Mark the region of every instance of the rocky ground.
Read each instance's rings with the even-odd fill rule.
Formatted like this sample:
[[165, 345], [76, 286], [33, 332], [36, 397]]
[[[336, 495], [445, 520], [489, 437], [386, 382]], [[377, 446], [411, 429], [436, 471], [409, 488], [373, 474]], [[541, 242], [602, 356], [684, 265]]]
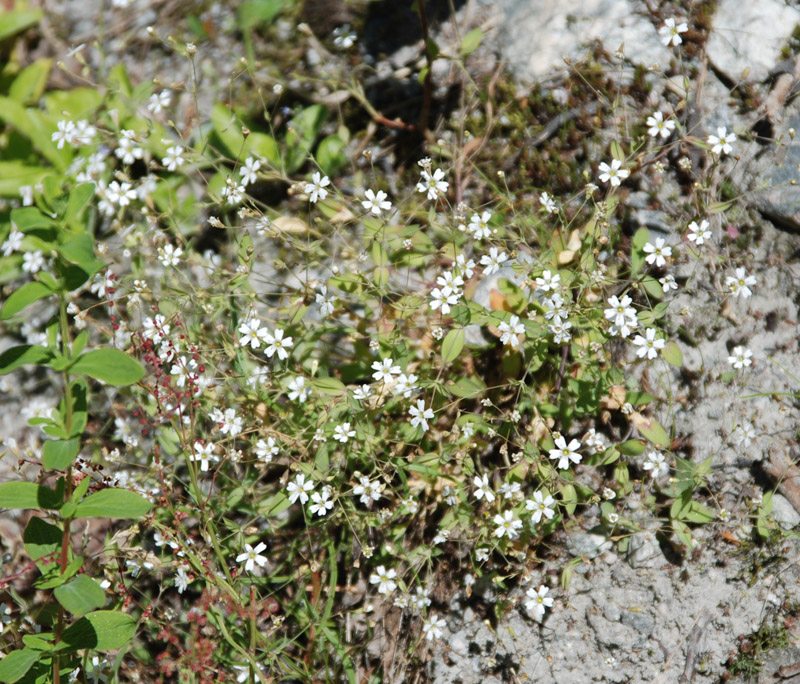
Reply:
[[[753, 134], [752, 142], [741, 141], [724, 171], [740, 221], [732, 225], [729, 214], [710, 217], [716, 248], [675, 272], [681, 287], [670, 306], [686, 368], [681, 372], [656, 366], [647, 378], [650, 393], [665, 400], [659, 420], [675, 434], [677, 454], [698, 463], [713, 457], [709, 486], [717, 509], [726, 511], [718, 521], [695, 530], [695, 551], [683, 559], [657, 531], [661, 525], [632, 497], [625, 515], [641, 525], [623, 554], [593, 509], [577, 522], [529, 581], [551, 585], [557, 603], [541, 624], [526, 615], [521, 601], [524, 585], [506, 595], [480, 582], [452, 602], [442, 646], [433, 651], [426, 671], [431, 681], [447, 684], [637, 682], [717, 684], [732, 667], [745, 668], [747, 656], [762, 660], [758, 675], [731, 674], [729, 682], [799, 682], [800, 640], [800, 551], [795, 538], [775, 534], [766, 547], [751, 544], [754, 504], [780, 484], [772, 515], [786, 533], [796, 529], [800, 520], [800, 482], [786, 464], [797, 459], [798, 402], [790, 393], [800, 391], [798, 316], [800, 265], [800, 145], [793, 132], [800, 127], [800, 106], [794, 98], [800, 79], [800, 58], [792, 37], [800, 24], [800, 3], [777, 0], [723, 0], [706, 3], [710, 23], [691, 59], [692, 80], [654, 81], [649, 103], [653, 109], [666, 105], [667, 94], [683, 96], [692, 135], [702, 139], [719, 126]], [[600, 40], [611, 54], [624, 44], [619, 78], [628, 78], [636, 65], [668, 65], [676, 53], [661, 44], [656, 30], [667, 16], [685, 16], [685, 10], [671, 3], [628, 0], [473, 0], [457, 3], [456, 19], [436, 25], [437, 37], [444, 51], [473, 26], [487, 34], [472, 63], [477, 71], [490, 74], [503, 63], [511, 70], [521, 93], [536, 83], [555, 89], [567, 69], [564, 59], [580, 60], [590, 42]], [[142, 35], [151, 24], [165, 37], [180, 14], [180, 3], [146, 2], [127, 9], [105, 8], [99, 30], [95, 2], [42, 0], [49, 37], [47, 51], [86, 43], [89, 62], [124, 59], [137, 80], [169, 75], [169, 82], [190, 79], [185, 60], [155, 48]], [[669, 177], [656, 187], [657, 207], [645, 192], [635, 219], [675, 245], [681, 237], [670, 221], [681, 190]], [[197, 63], [205, 83], [225, 83], [234, 67], [234, 50], [221, 30], [218, 41], [201, 45]], [[735, 249], [758, 282], [752, 299], [724, 299], [719, 258]], [[413, 34], [388, 54], [371, 56], [379, 78], [398, 78], [418, 63], [421, 53]], [[743, 344], [754, 350], [753, 366], [736, 380], [721, 379], [731, 348]], [[11, 398], [3, 415], [3, 434], [23, 434]], [[231, 10], [217, 3], [200, 18], [225, 25]], [[443, 93], [453, 75], [448, 62], [437, 62], [434, 71]], [[738, 440], [734, 428], [750, 423], [754, 431], [747, 443]], [[572, 567], [568, 585], [559, 584], [565, 565]], [[201, 108], [213, 101], [215, 90], [206, 88]], [[363, 7], [334, 4], [338, 11], [363, 11]], [[183, 104], [186, 118], [194, 105], [188, 98]]]

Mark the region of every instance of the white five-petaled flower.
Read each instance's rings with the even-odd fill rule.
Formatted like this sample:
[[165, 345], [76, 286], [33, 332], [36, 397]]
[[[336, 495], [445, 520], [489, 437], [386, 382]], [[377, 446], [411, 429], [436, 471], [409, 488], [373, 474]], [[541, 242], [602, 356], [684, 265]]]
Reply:
[[357, 431], [351, 429], [351, 425], [348, 421], [334, 427], [334, 439], [343, 444], [347, 443], [351, 437], [355, 437]]
[[543, 192], [539, 198], [539, 202], [542, 207], [550, 214], [556, 213], [558, 209], [557, 205], [552, 196], [550, 196], [547, 192]]
[[287, 386], [289, 390], [288, 396], [291, 401], [297, 401], [300, 403], [304, 403], [310, 394], [310, 388], [305, 386], [305, 378], [301, 376], [297, 376], [289, 382]]
[[397, 576], [396, 571], [393, 569], [386, 570], [385, 566], [382, 565], [377, 567], [375, 572], [369, 578], [370, 584], [377, 584], [378, 586], [377, 590], [379, 594], [386, 595], [390, 593], [396, 589], [397, 583], [394, 581]]
[[664, 119], [661, 111], [657, 111], [647, 118], [648, 134], [652, 137], [660, 136], [664, 139], [668, 138], [673, 130], [675, 129], [675, 121], [672, 119]]
[[315, 293], [315, 301], [318, 306], [322, 316], [328, 316], [332, 314], [335, 309], [335, 300], [333, 296], [328, 294], [328, 290], [326, 285], [323, 284], [318, 286], [318, 292]]
[[735, 277], [729, 275], [726, 279], [726, 284], [730, 292], [735, 296], [745, 298], [749, 298], [752, 294], [751, 286], [755, 286], [757, 282], [755, 276], [748, 276], [744, 268], [740, 267], [735, 270]]
[[431, 290], [431, 295], [430, 308], [434, 310], [439, 309], [443, 315], [447, 315], [458, 302], [462, 294], [461, 290], [447, 287], [441, 289], [437, 287]]
[[194, 453], [190, 455], [192, 462], [200, 462], [200, 470], [203, 472], [207, 472], [212, 461], [216, 461], [217, 459], [214, 453], [215, 445], [212, 443], [204, 443], [200, 441], [196, 441], [194, 444]]
[[359, 496], [361, 503], [369, 505], [380, 498], [384, 487], [378, 480], [371, 481], [368, 476], [361, 475], [359, 479], [359, 483], [353, 489], [353, 496]]
[[185, 161], [183, 156], [184, 148], [178, 144], [167, 148], [166, 155], [162, 160], [162, 165], [170, 171], [176, 171]]
[[508, 258], [504, 252], [499, 252], [497, 247], [491, 247], [489, 255], [483, 255], [480, 262], [484, 267], [484, 275], [490, 275], [500, 270], [503, 264]]
[[160, 93], [151, 95], [148, 103], [147, 108], [152, 114], [158, 114], [165, 108], [170, 106], [171, 102], [171, 94], [169, 90], [162, 90]]
[[6, 239], [0, 247], [4, 256], [9, 256], [21, 248], [24, 235], [16, 226], [12, 224], [10, 231]]
[[45, 258], [41, 250], [37, 250], [32, 252], [25, 252], [23, 258], [22, 271], [32, 274], [38, 273], [45, 265]]
[[309, 510], [312, 515], [316, 514], [318, 517], [322, 517], [326, 515], [328, 511], [332, 509], [334, 504], [331, 498], [332, 491], [331, 487], [327, 485], [323, 487], [321, 492], [313, 492], [311, 495], [311, 505], [309, 506]]
[[522, 521], [514, 516], [514, 510], [507, 510], [500, 514], [495, 515], [493, 520], [496, 527], [494, 533], [496, 537], [501, 538], [504, 536], [511, 540], [516, 539], [519, 535], [519, 530], [522, 526]]
[[549, 520], [553, 518], [555, 514], [554, 506], [555, 502], [554, 498], [549, 494], [545, 497], [541, 491], [535, 491], [532, 499], [526, 500], [526, 509], [532, 512], [532, 522], [537, 525], [541, 520], [543, 516]]
[[[644, 471], [649, 471], [653, 480], [669, 473], [669, 466], [662, 452], [650, 449], [645, 455], [645, 461], [642, 467]], [[608, 520], [611, 520], [610, 515]]]
[[268, 437], [266, 441], [262, 439], [258, 440], [255, 446], [256, 455], [265, 463], [271, 463], [274, 457], [278, 455], [280, 451], [278, 444], [274, 437]]
[[57, 142], [57, 149], [63, 149], [65, 143], [73, 144], [76, 127], [74, 122], [67, 120], [62, 120], [57, 123], [57, 131], [51, 134], [51, 141]]
[[730, 154], [733, 150], [732, 143], [737, 140], [737, 136], [732, 132], [728, 133], [726, 127], [718, 127], [716, 135], [710, 134], [707, 139], [707, 143], [712, 146], [711, 152], [716, 155], [723, 155]]
[[449, 183], [444, 180], [445, 172], [440, 168], [436, 168], [432, 174], [427, 168], [421, 171], [422, 180], [416, 184], [416, 188], [418, 192], [427, 192], [427, 198], [430, 200], [435, 200], [445, 194], [449, 187]]
[[669, 293], [670, 290], [678, 290], [678, 285], [675, 278], [672, 274], [668, 274], [658, 280], [661, 285], [665, 294]]
[[703, 245], [706, 241], [711, 239], [712, 233], [709, 227], [709, 222], [703, 218], [699, 225], [696, 221], [692, 221], [688, 226], [689, 232], [687, 239], [699, 246]]
[[268, 548], [265, 543], [261, 542], [254, 548], [249, 544], [245, 543], [245, 550], [236, 557], [236, 562], [240, 563], [244, 563], [244, 568], [245, 572], [252, 572], [257, 564], [260, 567], [264, 567], [268, 559], [260, 553]]
[[132, 189], [131, 183], [125, 182], [119, 183], [117, 180], [110, 182], [104, 190], [105, 198], [109, 203], [122, 207], [129, 206], [131, 201], [137, 198], [136, 191]]
[[624, 295], [620, 300], [615, 294], [606, 301], [610, 308], [604, 309], [604, 314], [607, 320], [610, 320], [623, 337], [627, 337], [632, 329], [636, 327], [638, 322], [635, 310], [630, 305], [633, 301], [628, 295]]
[[385, 358], [381, 361], [374, 361], [371, 366], [371, 369], [375, 371], [372, 375], [373, 379], [377, 382], [393, 382], [393, 375], [398, 375], [402, 373], [400, 366], [394, 364], [394, 360], [390, 358]]
[[501, 342], [508, 345], [514, 349], [519, 348], [520, 344], [519, 335], [525, 335], [525, 327], [520, 321], [519, 316], [512, 315], [508, 322], [503, 321], [499, 324], [498, 329], [501, 333]]
[[479, 500], [484, 497], [487, 503], [491, 503], [497, 498], [489, 483], [487, 474], [485, 474], [480, 477], [476, 475], [473, 480], [473, 483], [476, 488], [475, 494], [475, 498]]
[[676, 23], [676, 18], [667, 18], [663, 26], [657, 29], [663, 45], [667, 46], [671, 45], [676, 46], [680, 45], [682, 41], [680, 34], [688, 31], [688, 25], [686, 22]]
[[135, 142], [135, 131], [128, 129], [123, 129], [117, 143], [117, 148], [114, 154], [125, 164], [132, 164], [138, 159], [142, 159], [144, 155], [144, 149]]
[[324, 200], [328, 194], [327, 186], [330, 185], [330, 180], [328, 176], [323, 176], [318, 170], [312, 174], [312, 182], [305, 184], [304, 192], [309, 195], [309, 201], [312, 203], [316, 203], [320, 200]]
[[549, 458], [553, 460], [558, 459], [558, 468], [563, 470], [569, 468], [569, 462], [571, 461], [577, 464], [581, 462], [582, 457], [577, 451], [581, 448], [581, 444], [577, 439], [573, 439], [567, 445], [565, 438], [560, 435], [555, 440], [555, 448], [549, 450]]
[[365, 192], [366, 199], [361, 202], [363, 207], [374, 215], [379, 216], [383, 213], [381, 212], [391, 210], [392, 206], [391, 202], [387, 200], [387, 194], [383, 191], [379, 191], [376, 193], [371, 189], [367, 189]]
[[168, 244], [158, 249], [159, 259], [165, 267], [178, 265], [180, 256], [183, 254], [182, 248], [178, 247], [177, 248], [170, 244]]
[[424, 621], [422, 629], [426, 639], [430, 641], [441, 638], [443, 635], [442, 625], [444, 625], [444, 620], [435, 615], [431, 615], [428, 619]]
[[245, 186], [255, 183], [257, 180], [257, 173], [261, 166], [261, 162], [253, 157], [247, 157], [243, 165], [240, 167], [239, 171], [241, 178], [241, 185]]
[[238, 331], [240, 335], [239, 342], [241, 346], [246, 346], [249, 344], [252, 349], [258, 349], [264, 343], [269, 334], [267, 329], [263, 327], [261, 321], [254, 316], [250, 316], [239, 326]]
[[304, 474], [301, 473], [296, 476], [294, 481], [289, 483], [286, 487], [290, 503], [294, 503], [299, 499], [301, 504], [305, 505], [309, 499], [309, 493], [315, 488], [315, 483], [309, 479], [307, 480]]
[[552, 273], [549, 269], [543, 271], [541, 277], [537, 277], [535, 280], [537, 286], [537, 290], [544, 292], [556, 291], [560, 285], [560, 274], [556, 273]]
[[429, 428], [428, 419], [434, 419], [434, 413], [432, 409], [425, 407], [425, 403], [423, 399], [418, 399], [415, 406], [410, 407], [409, 414], [412, 417], [410, 423], [414, 427], [422, 426], [423, 432], [427, 432]]
[[662, 338], [656, 338], [656, 328], [647, 328], [645, 331], [645, 336], [638, 335], [634, 338], [633, 343], [640, 348], [637, 351], [637, 357], [642, 358], [655, 359], [658, 355], [658, 351], [665, 347], [665, 340]]
[[753, 354], [751, 350], [742, 346], [737, 346], [732, 349], [731, 355], [728, 358], [728, 363], [732, 365], [737, 370], [741, 370], [752, 365], [752, 358]]
[[470, 232], [476, 240], [486, 239], [490, 237], [491, 231], [488, 224], [492, 218], [492, 214], [488, 211], [484, 211], [480, 214], [472, 214], [468, 228]]
[[546, 608], [551, 608], [554, 602], [553, 597], [546, 597], [550, 589], [541, 584], [538, 589], [534, 590], [533, 588], [528, 589], [526, 593], [530, 600], [526, 601], [525, 605], [526, 609], [538, 619], [542, 618], [546, 612]]
[[599, 166], [600, 173], [599, 178], [601, 182], [608, 183], [613, 187], [620, 186], [622, 181], [630, 175], [630, 170], [622, 168], [622, 161], [618, 159], [613, 159], [610, 166], [603, 161]]
[[273, 334], [267, 332], [263, 339], [268, 346], [265, 350], [265, 354], [270, 358], [277, 353], [279, 360], [285, 360], [290, 355], [287, 349], [293, 347], [293, 337], [284, 337], [284, 329], [277, 328]]

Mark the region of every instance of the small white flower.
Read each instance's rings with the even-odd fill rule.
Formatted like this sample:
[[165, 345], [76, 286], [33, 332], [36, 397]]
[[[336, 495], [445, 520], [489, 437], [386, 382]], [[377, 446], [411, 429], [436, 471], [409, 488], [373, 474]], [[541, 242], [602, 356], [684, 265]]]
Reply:
[[488, 225], [492, 218], [492, 214], [488, 211], [484, 211], [481, 215], [475, 214], [472, 215], [468, 228], [470, 232], [476, 240], [487, 239], [491, 236], [491, 230]]
[[526, 593], [530, 600], [526, 601], [525, 605], [526, 609], [538, 619], [541, 619], [545, 614], [547, 608], [552, 608], [555, 600], [551, 597], [546, 597], [550, 589], [541, 584], [538, 589], [534, 590], [533, 588], [528, 589]]
[[545, 497], [541, 491], [535, 491], [532, 499], [526, 500], [526, 509], [532, 512], [532, 522], [537, 525], [541, 520], [543, 516], [549, 520], [553, 518], [555, 514], [554, 506], [555, 502], [554, 498], [549, 494]]
[[368, 476], [361, 476], [357, 485], [353, 489], [353, 495], [360, 497], [360, 502], [364, 504], [369, 505], [380, 498], [383, 490], [383, 486], [378, 480], [371, 481]]
[[254, 548], [246, 542], [244, 552], [238, 555], [235, 562], [244, 563], [244, 572], [252, 572], [255, 568], [255, 564], [260, 567], [264, 567], [268, 559], [260, 553], [267, 548], [265, 543], [261, 542]]
[[513, 510], [507, 510], [500, 514], [495, 515], [493, 521], [496, 526], [494, 535], [500, 539], [504, 536], [511, 540], [516, 539], [519, 535], [519, 530], [522, 526], [522, 521], [514, 516]]
[[355, 437], [357, 431], [351, 429], [351, 425], [349, 422], [345, 422], [340, 425], [337, 425], [334, 429], [334, 439], [343, 444], [347, 443], [351, 437]]
[[322, 176], [320, 172], [317, 171], [312, 174], [312, 182], [305, 185], [304, 192], [309, 195], [309, 201], [312, 203], [316, 203], [320, 200], [324, 200], [328, 194], [328, 190], [324, 189], [330, 184], [330, 180], [328, 176]]
[[412, 418], [410, 422], [413, 428], [414, 427], [422, 426], [423, 432], [427, 432], [429, 428], [428, 420], [434, 418], [434, 413], [432, 409], [425, 407], [425, 403], [423, 399], [418, 399], [415, 406], [412, 406], [409, 410], [409, 414]]
[[158, 252], [160, 261], [165, 267], [176, 266], [180, 263], [180, 257], [183, 253], [182, 248], [178, 247], [177, 248], [170, 244], [168, 244], [163, 247], [159, 248]]
[[391, 202], [387, 200], [387, 194], [383, 191], [379, 191], [376, 193], [371, 189], [367, 189], [365, 192], [366, 199], [361, 202], [363, 207], [374, 215], [379, 216], [383, 213], [381, 212], [391, 210], [392, 206]]
[[733, 348], [731, 355], [728, 358], [728, 363], [732, 365], [737, 370], [742, 370], [752, 364], [752, 358], [753, 352], [749, 349], [741, 346], [737, 346]]
[[309, 499], [309, 493], [315, 488], [315, 484], [311, 479], [307, 480], [304, 474], [301, 473], [296, 476], [294, 481], [289, 483], [286, 488], [290, 503], [294, 503], [299, 499], [301, 504], [305, 505]]
[[430, 308], [434, 310], [439, 309], [443, 315], [449, 314], [453, 306], [457, 305], [462, 294], [460, 290], [453, 290], [449, 288], [441, 288], [436, 287], [431, 290], [431, 297]]
[[170, 171], [176, 171], [185, 161], [183, 154], [184, 150], [182, 146], [177, 145], [167, 148], [166, 155], [162, 160], [162, 165], [166, 167]]
[[745, 420], [742, 424], [736, 426], [732, 434], [732, 440], [735, 446], [740, 446], [749, 447], [757, 436], [755, 429], [751, 423]]
[[[541, 290], [543, 292], [554, 292], [560, 287], [560, 274], [556, 273], [554, 274], [548, 269], [542, 272], [541, 277], [537, 277], [535, 280], [537, 286], [537, 290]], [[560, 302], [562, 296], [554, 294], [554, 297], [558, 296]]]
[[663, 26], [658, 29], [659, 36], [663, 45], [668, 46], [672, 45], [677, 46], [683, 42], [680, 34], [688, 31], [688, 25], [685, 21], [677, 25], [675, 18], [667, 18]]
[[266, 463], [271, 463], [274, 457], [280, 453], [279, 447], [274, 437], [268, 437], [266, 441], [262, 439], [258, 440], [255, 446], [255, 450], [257, 457]]
[[328, 316], [332, 314], [335, 308], [335, 301], [334, 297], [328, 294], [327, 285], [319, 285], [317, 294], [315, 292], [315, 301], [318, 306], [322, 316]]
[[10, 231], [6, 239], [0, 247], [4, 256], [9, 256], [21, 248], [24, 235], [16, 226], [12, 224]]
[[706, 241], [711, 239], [712, 233], [709, 227], [709, 222], [705, 219], [698, 225], [697, 221], [693, 221], [688, 225], [689, 233], [686, 238], [698, 246], [703, 245]]
[[257, 173], [261, 166], [261, 162], [258, 160], [248, 156], [239, 171], [241, 178], [241, 185], [246, 187], [248, 185], [255, 183], [257, 180]]
[[41, 250], [37, 250], [32, 252], [24, 252], [23, 259], [22, 270], [32, 275], [39, 272], [45, 266], [45, 259]]
[[313, 492], [311, 495], [312, 504], [309, 506], [309, 510], [312, 515], [316, 514], [318, 517], [322, 517], [326, 515], [328, 511], [332, 509], [334, 504], [330, 497], [332, 493], [331, 487], [327, 486], [324, 486], [321, 492]]
[[394, 581], [397, 576], [396, 571], [393, 569], [386, 570], [385, 566], [382, 565], [377, 567], [375, 573], [371, 574], [369, 580], [371, 584], [378, 584], [378, 589], [377, 590], [379, 594], [386, 595], [390, 593], [396, 589], [397, 583]]
[[203, 472], [208, 472], [211, 462], [218, 460], [214, 453], [215, 445], [212, 443], [204, 443], [200, 441], [196, 441], [194, 444], [194, 453], [190, 454], [190, 457], [193, 462], [200, 462], [200, 470]]
[[427, 641], [432, 641], [436, 639], [440, 639], [443, 635], [442, 625], [444, 625], [444, 620], [435, 615], [431, 615], [425, 622], [424, 620], [422, 629]]
[[262, 326], [261, 322], [257, 317], [250, 316], [239, 326], [238, 331], [240, 335], [239, 342], [240, 346], [246, 346], [249, 344], [252, 349], [258, 349], [265, 341], [268, 334], [268, 330]]
[[519, 316], [512, 315], [508, 322], [503, 321], [499, 324], [498, 329], [501, 333], [501, 341], [504, 345], [508, 345], [514, 349], [518, 349], [520, 345], [519, 335], [525, 335], [525, 327], [520, 321]]
[[164, 90], [157, 94], [155, 93], [151, 95], [148, 103], [147, 108], [152, 114], [158, 114], [165, 108], [170, 106], [171, 102], [171, 94], [169, 90]]
[[287, 386], [289, 390], [288, 396], [291, 401], [297, 401], [300, 403], [304, 403], [310, 394], [310, 388], [305, 386], [305, 378], [301, 376], [297, 376], [289, 382]]
[[649, 450], [645, 455], [645, 462], [642, 467], [646, 471], [650, 471], [651, 477], [655, 479], [667, 474], [669, 471], [669, 466], [663, 453], [655, 450]]
[[475, 494], [475, 498], [479, 500], [484, 497], [487, 503], [491, 503], [497, 498], [489, 483], [487, 474], [485, 474], [481, 476], [474, 476], [473, 483], [476, 488]]
[[752, 294], [751, 286], [755, 286], [757, 282], [755, 276], [748, 276], [744, 268], [740, 267], [735, 270], [735, 277], [729, 276], [726, 279], [726, 284], [730, 292], [735, 296], [745, 298], [749, 298]]
[[489, 255], [483, 255], [480, 262], [484, 267], [484, 275], [490, 275], [500, 270], [503, 264], [508, 258], [506, 254], [498, 251], [497, 247], [491, 247], [490, 250]]
[[117, 143], [117, 148], [114, 154], [125, 164], [133, 164], [136, 160], [144, 158], [144, 149], [135, 142], [135, 133], [133, 130], [123, 129]]
[[353, 391], [353, 397], [358, 400], [364, 400], [368, 398], [372, 395], [372, 390], [371, 386], [367, 384], [364, 384], [354, 390]]
[[371, 366], [371, 369], [375, 371], [372, 375], [373, 379], [377, 382], [393, 382], [393, 376], [398, 375], [402, 373], [400, 366], [394, 364], [394, 360], [390, 358], [386, 358], [381, 361], [374, 361]]
[[549, 450], [549, 458], [552, 460], [558, 460], [558, 468], [563, 470], [569, 468], [569, 462], [571, 461], [576, 464], [580, 463], [582, 459], [581, 455], [577, 451], [581, 448], [581, 444], [577, 439], [573, 439], [567, 445], [565, 438], [560, 435], [554, 440], [555, 448]]
[[57, 123], [57, 131], [51, 134], [51, 142], [57, 142], [57, 149], [63, 149], [65, 143], [73, 144], [76, 127], [74, 122], [67, 120], [62, 120]]
[[656, 338], [656, 328], [647, 328], [645, 331], [645, 336], [638, 335], [634, 338], [633, 343], [640, 348], [637, 351], [637, 357], [642, 358], [646, 357], [651, 360], [658, 356], [658, 351], [664, 349], [666, 341], [662, 338]]
[[732, 143], [737, 140], [737, 136], [732, 132], [728, 133], [726, 127], [717, 127], [717, 135], [710, 134], [707, 139], [707, 143], [712, 146], [712, 153], [716, 155], [729, 155], [733, 150]]
[[432, 173], [426, 168], [421, 171], [422, 180], [418, 182], [416, 188], [418, 192], [426, 192], [429, 200], [433, 201], [443, 196], [448, 191], [449, 183], [444, 180], [445, 174], [442, 169], [438, 168]]
[[558, 209], [557, 205], [553, 198], [546, 192], [543, 192], [539, 199], [540, 205], [550, 214], [556, 213]]
[[293, 346], [293, 337], [284, 337], [284, 329], [277, 328], [273, 334], [267, 333], [263, 336], [264, 342], [268, 345], [264, 353], [270, 358], [277, 353], [279, 360], [285, 360], [289, 355], [288, 349]]
[[672, 256], [672, 250], [670, 246], [666, 246], [664, 238], [656, 238], [655, 245], [650, 242], [648, 242], [644, 245], [643, 250], [647, 255], [644, 260], [649, 264], [650, 264], [660, 268], [666, 265], [666, 259]]
[[667, 275], [659, 279], [659, 283], [660, 283], [665, 294], [667, 294], [671, 290], [677, 290], [678, 288], [675, 278], [672, 274], [667, 274]]
[[621, 181], [627, 178], [630, 174], [629, 170], [621, 168], [622, 164], [622, 161], [618, 159], [613, 159], [610, 166], [603, 161], [599, 166], [600, 173], [599, 178], [601, 182], [608, 183], [613, 187], [621, 186]]
[[671, 119], [664, 120], [662, 112], [657, 111], [647, 118], [648, 134], [652, 137], [660, 136], [664, 139], [668, 138], [673, 130], [675, 129], [675, 121]]

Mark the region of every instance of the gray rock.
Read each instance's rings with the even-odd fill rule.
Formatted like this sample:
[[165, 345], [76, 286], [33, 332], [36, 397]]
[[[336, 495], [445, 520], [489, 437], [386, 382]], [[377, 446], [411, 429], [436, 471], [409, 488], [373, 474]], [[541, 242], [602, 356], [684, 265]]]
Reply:
[[[757, 189], [754, 195], [754, 203], [761, 212], [781, 226], [794, 230], [800, 230], [800, 185], [792, 185], [800, 182], [800, 139], [796, 137], [793, 141], [784, 135], [779, 146], [772, 146], [758, 159], [753, 162], [750, 175], [753, 181], [753, 186]], [[796, 116], [787, 121], [787, 128], [794, 128], [800, 131], [800, 116]]]
[[588, 533], [580, 533], [570, 537], [567, 541], [567, 548], [573, 556], [585, 556], [590, 559], [594, 558], [601, 553], [611, 548], [612, 544], [603, 535]]
[[553, 71], [565, 69], [564, 58], [579, 59], [585, 54], [585, 46], [596, 40], [601, 40], [608, 51], [615, 52], [623, 43], [625, 56], [632, 62], [649, 66], [656, 62], [665, 67], [669, 62], [670, 52], [661, 44], [654, 24], [637, 11], [641, 4], [627, 0], [505, 0], [505, 11], [502, 16], [501, 30], [503, 35], [498, 45], [519, 81], [528, 83], [538, 80]]
[[622, 624], [627, 626], [645, 636], [649, 636], [655, 630], [655, 621], [653, 617], [646, 613], [627, 610], [622, 611], [621, 620]]
[[631, 567], [636, 568], [655, 567], [661, 565], [665, 560], [659, 544], [654, 533], [649, 531], [644, 531], [632, 535], [630, 539], [627, 560]]
[[772, 515], [775, 521], [784, 529], [789, 530], [800, 524], [800, 515], [788, 500], [777, 492], [773, 497], [773, 506]]
[[782, 48], [786, 43], [800, 20], [800, 11], [787, 5], [783, 0], [760, 0], [756, 2], [744, 2], [740, 0], [721, 0], [713, 20], [711, 34], [706, 46], [706, 52], [712, 64], [732, 81], [740, 81], [745, 70], [750, 69], [747, 80], [762, 81], [766, 79], [771, 69], [780, 61]]

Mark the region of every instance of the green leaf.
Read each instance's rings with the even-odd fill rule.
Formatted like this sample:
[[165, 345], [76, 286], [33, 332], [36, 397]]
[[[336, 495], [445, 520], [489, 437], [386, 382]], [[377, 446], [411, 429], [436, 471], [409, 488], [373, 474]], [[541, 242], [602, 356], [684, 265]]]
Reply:
[[80, 617], [91, 611], [103, 606], [105, 602], [105, 593], [98, 583], [84, 574], [77, 576], [74, 580], [55, 589], [54, 594], [59, 603], [72, 615]]
[[27, 283], [16, 290], [8, 297], [0, 313], [0, 320], [7, 320], [16, 314], [35, 302], [53, 294], [51, 290], [41, 282], [33, 281]]
[[635, 456], [645, 453], [646, 445], [642, 440], [628, 440], [628, 441], [618, 444], [616, 448], [624, 455]]
[[0, 41], [5, 40], [37, 24], [42, 19], [42, 12], [38, 10], [15, 10], [13, 11], [4, 11], [0, 16]]
[[347, 158], [344, 152], [346, 145], [345, 141], [335, 133], [324, 138], [317, 147], [316, 156], [316, 160], [324, 174], [330, 176], [335, 176], [347, 162]]
[[82, 233], [71, 238], [58, 248], [59, 253], [68, 261], [73, 263], [79, 266], [88, 273], [92, 274], [106, 265], [96, 260], [94, 252], [94, 242], [90, 234]]
[[33, 105], [37, 104], [45, 89], [54, 61], [50, 58], [40, 58], [25, 68], [16, 76], [9, 89], [9, 97], [24, 105]]
[[682, 353], [675, 341], [671, 341], [665, 345], [665, 346], [661, 353], [664, 360], [672, 366], [680, 368], [683, 364], [683, 360]]
[[[77, 186], [70, 192], [67, 207], [65, 214], [65, 221], [75, 230], [82, 231], [84, 228], [80, 221], [80, 216], [93, 198], [95, 194], [95, 185], [92, 183], [84, 183]], [[92, 258], [95, 256], [92, 248]]]
[[52, 169], [41, 166], [32, 166], [24, 163], [18, 160], [10, 160], [8, 161], [0, 161], [0, 195], [13, 198], [19, 198], [20, 194], [20, 188], [23, 186], [34, 186], [41, 182], [44, 177], [52, 172]]
[[255, 28], [264, 24], [271, 23], [283, 9], [284, 5], [284, 0], [246, 0], [238, 7], [238, 20], [239, 28], [244, 31]]
[[83, 355], [72, 365], [70, 372], [74, 374], [82, 373], [113, 386], [124, 386], [134, 384], [144, 376], [145, 371], [139, 362], [120, 350], [107, 348], [92, 351]]
[[11, 98], [0, 96], [0, 120], [15, 128], [18, 133], [27, 137], [39, 153], [43, 156], [60, 171], [65, 171], [72, 155], [71, 150], [64, 149], [59, 150], [50, 138], [56, 127], [49, 117], [37, 110], [32, 108], [26, 108]]
[[479, 28], [475, 28], [466, 34], [462, 39], [459, 51], [460, 57], [467, 57], [479, 47], [484, 37], [483, 31]]
[[633, 237], [631, 249], [631, 271], [632, 275], [638, 274], [641, 269], [644, 262], [644, 256], [643, 247], [650, 239], [649, 231], [646, 227], [642, 227], [636, 231]]
[[42, 463], [45, 468], [51, 470], [65, 470], [73, 461], [79, 452], [80, 446], [80, 441], [78, 437], [67, 440], [49, 440], [45, 441], [43, 446]]
[[15, 509], [36, 509], [40, 508], [53, 509], [59, 509], [64, 502], [55, 491], [43, 486], [28, 482], [7, 482], [0, 484], [0, 508]]
[[448, 392], [455, 396], [463, 398], [474, 398], [481, 395], [486, 389], [486, 385], [476, 376], [470, 377], [463, 377], [454, 383], [447, 384], [445, 388]]
[[41, 651], [28, 648], [13, 651], [7, 655], [0, 662], [0, 682], [7, 684], [11, 684], [21, 679], [41, 656]]
[[144, 515], [152, 509], [152, 504], [142, 496], [135, 492], [129, 490], [116, 488], [108, 488], [90, 495], [76, 507], [75, 518], [99, 517], [108, 518], [132, 518]]
[[71, 626], [63, 633], [62, 642], [56, 645], [56, 650], [74, 650], [91, 648], [103, 651], [120, 649], [125, 647], [131, 640], [135, 634], [137, 622], [132, 616], [116, 611], [105, 610], [92, 612], [86, 615]]
[[457, 358], [463, 349], [465, 341], [465, 332], [464, 328], [457, 328], [449, 331], [445, 337], [442, 344], [442, 358], [444, 363], [450, 363]]
[[63, 531], [57, 526], [47, 522], [41, 518], [35, 516], [30, 519], [23, 535], [23, 541], [26, 550], [31, 559], [35, 561], [43, 557], [53, 553], [60, 549], [63, 538]]
[[322, 394], [328, 396], [339, 396], [345, 394], [345, 386], [338, 378], [328, 377], [312, 378], [312, 384], [315, 389]]
[[636, 425], [641, 434], [653, 444], [664, 448], [668, 448], [670, 444], [669, 438], [664, 428], [653, 418], [649, 418]]
[[663, 289], [660, 283], [656, 279], [651, 276], [645, 276], [642, 280], [642, 285], [645, 291], [652, 297], [656, 299], [663, 299]]

